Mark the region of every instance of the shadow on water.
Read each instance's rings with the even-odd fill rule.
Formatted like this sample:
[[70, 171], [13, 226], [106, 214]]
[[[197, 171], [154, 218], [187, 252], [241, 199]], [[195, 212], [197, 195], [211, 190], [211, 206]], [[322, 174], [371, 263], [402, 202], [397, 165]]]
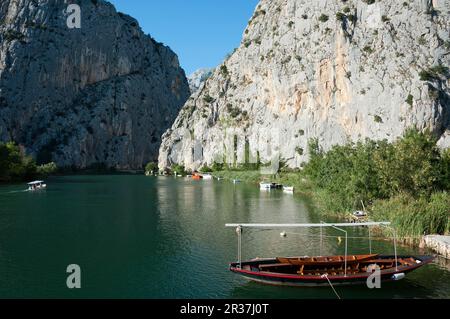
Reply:
[[[383, 282], [380, 289], [370, 289], [365, 285], [341, 286], [335, 286], [336, 291], [341, 299], [393, 299], [416, 298], [424, 299], [429, 298], [449, 298], [448, 285], [441, 280], [450, 280], [449, 274], [443, 278], [439, 277], [435, 277], [435, 275], [441, 276], [441, 272], [436, 265], [431, 265], [425, 270], [418, 270], [416, 274], [409, 274], [406, 279], [396, 282]], [[283, 299], [314, 299], [318, 298], [329, 299], [338, 299], [330, 286], [318, 287], [282, 287], [259, 284], [242, 279], [239, 285], [233, 288], [230, 294], [233, 299], [247, 298], [250, 294], [252, 298], [263, 299], [278, 298]]]

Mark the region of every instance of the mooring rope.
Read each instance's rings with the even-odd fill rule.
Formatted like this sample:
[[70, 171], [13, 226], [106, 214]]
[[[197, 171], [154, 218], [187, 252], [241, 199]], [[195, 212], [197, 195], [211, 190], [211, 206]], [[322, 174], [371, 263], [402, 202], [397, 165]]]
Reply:
[[325, 278], [326, 278], [328, 282], [335, 294], [338, 298], [338, 299], [342, 299], [341, 298], [337, 292], [329, 279], [327, 274], [325, 274], [320, 277]]

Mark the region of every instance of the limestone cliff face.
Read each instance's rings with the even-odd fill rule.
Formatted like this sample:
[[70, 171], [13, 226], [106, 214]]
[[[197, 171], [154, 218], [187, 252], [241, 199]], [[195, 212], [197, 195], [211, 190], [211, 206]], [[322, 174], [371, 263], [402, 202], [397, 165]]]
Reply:
[[268, 163], [276, 153], [291, 167], [297, 167], [308, 160], [307, 143], [310, 138], [317, 138], [321, 146], [327, 149], [336, 144], [368, 138], [393, 140], [402, 134], [406, 128], [413, 126], [432, 131], [441, 138], [440, 145], [448, 145], [450, 120], [449, 61], [450, 4], [448, 0], [373, 1], [351, 0], [261, 0], [244, 33], [241, 45], [230, 58], [215, 70], [213, 76], [207, 80], [203, 88], [189, 99], [172, 127], [165, 133], [160, 151], [159, 164], [161, 168], [180, 163], [191, 169], [223, 159], [241, 162], [249, 156]]
[[188, 81], [191, 93], [192, 94], [196, 93], [202, 86], [208, 78], [212, 75], [213, 71], [213, 69], [205, 68], [203, 68], [196, 71], [190, 75], [188, 77]]
[[[120, 169], [141, 168], [147, 162], [157, 158], [162, 133], [171, 125], [190, 93], [184, 71], [180, 68], [177, 56], [167, 47], [157, 42], [142, 32], [136, 20], [116, 11], [112, 5], [102, 0], [82, 0], [78, 1], [56, 0], [1, 0], [0, 5], [0, 141], [14, 140], [22, 145], [41, 162], [53, 160], [60, 166], [72, 166], [83, 168], [96, 164], [103, 164]], [[68, 29], [66, 22], [68, 15], [65, 11], [70, 3], [78, 3], [81, 9], [81, 29]]]

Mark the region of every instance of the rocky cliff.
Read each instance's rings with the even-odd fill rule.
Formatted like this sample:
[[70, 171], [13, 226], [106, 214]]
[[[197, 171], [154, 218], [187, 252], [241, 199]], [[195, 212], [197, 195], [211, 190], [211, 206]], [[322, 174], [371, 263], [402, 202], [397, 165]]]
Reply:
[[449, 77], [450, 43], [449, 39], [450, 21], [450, 5], [448, 0], [414, 0], [402, 1], [380, 0], [261, 0], [244, 33], [241, 45], [230, 58], [217, 68], [200, 91], [191, 97], [183, 108], [171, 129], [165, 133], [160, 151], [159, 164], [162, 169], [178, 162], [193, 170], [202, 165], [224, 160], [230, 163], [241, 163], [249, 160], [267, 162], [278, 156], [291, 167], [298, 167], [308, 160], [308, 139], [315, 138], [325, 150], [336, 144], [368, 138], [393, 140], [402, 134], [406, 128], [415, 126], [422, 130], [429, 129], [440, 138], [440, 145], [449, 145], [450, 105]]
[[[99, 164], [120, 169], [139, 169], [148, 161], [156, 159], [162, 134], [173, 122], [189, 95], [189, 88], [184, 71], [180, 68], [177, 56], [168, 48], [143, 33], [135, 19], [117, 12], [111, 4], [102, 0], [1, 0], [0, 5], [0, 141], [14, 140], [24, 146], [27, 152], [34, 155], [39, 162], [55, 161], [59, 166], [72, 166], [83, 168]], [[79, 4], [81, 11], [81, 28], [68, 28], [67, 21], [73, 12], [67, 12], [67, 6], [72, 3]]]
[[213, 73], [213, 69], [205, 68], [203, 68], [196, 71], [190, 75], [188, 77], [188, 81], [191, 93], [192, 94], [196, 93], [202, 86], [206, 81], [212, 74]]

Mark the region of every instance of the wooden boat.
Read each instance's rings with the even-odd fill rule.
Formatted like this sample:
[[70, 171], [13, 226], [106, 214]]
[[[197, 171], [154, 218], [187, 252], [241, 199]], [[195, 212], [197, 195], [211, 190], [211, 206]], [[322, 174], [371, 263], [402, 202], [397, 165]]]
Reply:
[[355, 255], [344, 257], [346, 256], [338, 256], [304, 257], [281, 257], [277, 258], [278, 263], [297, 265], [301, 266], [302, 265], [337, 265], [344, 264], [347, 260], [347, 265], [359, 263], [367, 260], [374, 259], [379, 255], [377, 254], [371, 254], [367, 255]]
[[[345, 270], [345, 264], [342, 256], [318, 257], [312, 257], [313, 261], [306, 260], [302, 263], [297, 259], [284, 259], [280, 258], [266, 259], [259, 259], [238, 263], [231, 263], [230, 270], [251, 280], [263, 283], [275, 285], [300, 286], [314, 286], [329, 285], [328, 279], [334, 285], [365, 284], [369, 276], [371, 276], [373, 267], [378, 266], [380, 270], [381, 281], [394, 281], [402, 279], [408, 273], [433, 261], [434, 256], [393, 256], [371, 255], [363, 255], [359, 256], [349, 256], [352, 260], [348, 260], [347, 265], [347, 270]], [[330, 259], [322, 262], [322, 258]], [[295, 260], [299, 261], [297, 265]]]

